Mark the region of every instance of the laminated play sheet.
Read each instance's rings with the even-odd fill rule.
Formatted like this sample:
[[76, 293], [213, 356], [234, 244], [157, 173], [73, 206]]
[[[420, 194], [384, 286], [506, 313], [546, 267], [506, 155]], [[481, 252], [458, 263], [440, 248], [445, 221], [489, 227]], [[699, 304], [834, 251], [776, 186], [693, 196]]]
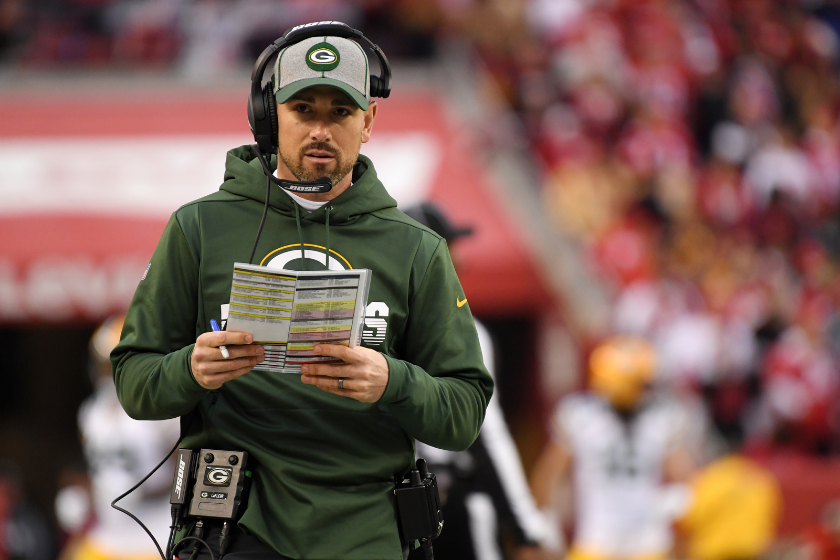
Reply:
[[317, 343], [338, 344], [353, 347], [359, 345], [367, 300], [371, 274], [369, 269], [333, 271], [296, 271], [239, 263], [235, 262], [226, 330], [246, 332], [254, 336], [254, 342], [265, 347], [265, 360], [253, 369], [257, 370], [292, 373], [300, 373], [300, 365], [307, 363], [340, 361], [332, 357], [315, 355], [313, 349]]

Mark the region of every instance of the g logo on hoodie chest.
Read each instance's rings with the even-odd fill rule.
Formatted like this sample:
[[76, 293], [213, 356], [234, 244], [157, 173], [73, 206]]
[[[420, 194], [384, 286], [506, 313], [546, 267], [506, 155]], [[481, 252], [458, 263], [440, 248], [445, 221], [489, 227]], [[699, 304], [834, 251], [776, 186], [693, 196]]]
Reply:
[[[326, 248], [322, 246], [313, 244], [305, 244], [301, 250], [301, 244], [291, 244], [276, 249], [270, 252], [261, 260], [260, 265], [278, 269], [304, 270], [303, 259], [309, 260], [308, 269], [313, 270], [312, 261], [318, 265], [317, 270], [323, 270], [327, 261]], [[379, 347], [385, 342], [388, 326], [389, 306], [383, 302], [368, 302], [362, 335], [362, 342], [369, 347]], [[337, 252], [330, 248], [329, 265], [329, 270], [349, 270], [353, 268], [347, 259]]]
[[330, 248], [329, 264], [327, 268], [327, 256], [325, 247], [306, 243], [302, 249], [300, 244], [287, 245], [276, 249], [268, 253], [259, 264], [272, 268], [281, 269], [304, 270], [303, 259], [315, 262], [318, 266], [314, 269], [310, 261], [306, 268], [310, 270], [352, 270], [352, 266], [346, 258]]

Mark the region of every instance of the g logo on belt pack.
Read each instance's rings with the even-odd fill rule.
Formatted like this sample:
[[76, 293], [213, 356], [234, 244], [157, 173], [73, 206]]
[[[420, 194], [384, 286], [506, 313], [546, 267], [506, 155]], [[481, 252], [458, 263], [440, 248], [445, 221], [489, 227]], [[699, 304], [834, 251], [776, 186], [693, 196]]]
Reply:
[[204, 480], [204, 484], [215, 486], [229, 486], [232, 476], [232, 468], [207, 466], [205, 471]]
[[312, 69], [316, 71], [329, 71], [338, 66], [340, 59], [338, 49], [334, 46], [326, 42], [322, 42], [315, 45], [308, 50], [306, 56], [306, 64]]

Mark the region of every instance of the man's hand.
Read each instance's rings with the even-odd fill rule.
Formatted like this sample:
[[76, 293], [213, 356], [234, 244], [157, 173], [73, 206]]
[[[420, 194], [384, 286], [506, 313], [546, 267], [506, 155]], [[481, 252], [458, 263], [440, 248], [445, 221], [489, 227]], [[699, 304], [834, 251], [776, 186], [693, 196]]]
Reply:
[[[252, 335], [243, 332], [225, 331], [205, 332], [197, 338], [191, 358], [191, 368], [195, 379], [201, 386], [207, 389], [218, 389], [226, 382], [236, 378], [248, 372], [256, 365], [264, 360], [264, 350], [262, 345], [250, 345], [253, 340]], [[229, 352], [229, 360], [223, 357], [219, 346], [226, 346]]]
[[[315, 355], [332, 356], [343, 360], [345, 364], [308, 364], [302, 366], [302, 383], [314, 385], [325, 391], [367, 403], [377, 402], [385, 392], [389, 377], [388, 365], [384, 357], [377, 351], [358, 346], [353, 348], [331, 344], [319, 344], [314, 347]], [[340, 378], [343, 378], [342, 389], [338, 387]]]

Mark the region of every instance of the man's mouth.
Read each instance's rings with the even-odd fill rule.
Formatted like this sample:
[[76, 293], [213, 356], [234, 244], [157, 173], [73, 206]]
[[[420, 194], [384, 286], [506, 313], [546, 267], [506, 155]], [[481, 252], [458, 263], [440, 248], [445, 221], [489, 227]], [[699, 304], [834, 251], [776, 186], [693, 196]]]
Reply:
[[305, 157], [311, 161], [319, 163], [326, 163], [331, 161], [335, 159], [333, 154], [331, 152], [320, 150], [311, 150], [304, 153]]

